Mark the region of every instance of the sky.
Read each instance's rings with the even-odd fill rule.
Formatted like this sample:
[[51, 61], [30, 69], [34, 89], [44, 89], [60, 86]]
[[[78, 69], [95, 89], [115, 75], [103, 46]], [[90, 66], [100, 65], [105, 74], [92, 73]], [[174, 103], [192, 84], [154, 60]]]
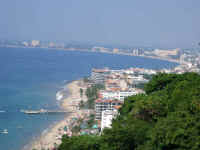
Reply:
[[190, 47], [200, 41], [200, 0], [0, 0], [0, 39], [25, 40], [34, 40], [32, 39], [44, 40], [94, 42], [111, 43], [128, 45], [133, 46], [145, 46], [178, 47]]

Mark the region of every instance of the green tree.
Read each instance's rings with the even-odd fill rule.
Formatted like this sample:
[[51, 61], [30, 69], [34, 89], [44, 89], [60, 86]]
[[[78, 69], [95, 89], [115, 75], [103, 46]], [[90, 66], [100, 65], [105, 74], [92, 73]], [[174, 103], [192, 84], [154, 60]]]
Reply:
[[80, 96], [82, 99], [83, 95], [83, 90], [84, 89], [80, 88]]
[[100, 146], [100, 137], [96, 136], [90, 136], [86, 135], [84, 136], [74, 136], [70, 137], [64, 136], [62, 139], [62, 143], [59, 147], [58, 150], [99, 150]]
[[[123, 105], [120, 109], [117, 118], [112, 121], [112, 128], [106, 129], [102, 132], [101, 136], [74, 137], [65, 139], [61, 145], [59, 150], [67, 150], [69, 145], [69, 150], [75, 150], [79, 149], [84, 150], [90, 149], [105, 150], [200, 150], [200, 75], [193, 73], [186, 73], [181, 75], [173, 74], [160, 74], [153, 76], [152, 80], [145, 86], [146, 94], [140, 94], [126, 98]], [[95, 86], [94, 89], [88, 89], [88, 94], [95, 98]], [[90, 142], [85, 141], [90, 139]]]

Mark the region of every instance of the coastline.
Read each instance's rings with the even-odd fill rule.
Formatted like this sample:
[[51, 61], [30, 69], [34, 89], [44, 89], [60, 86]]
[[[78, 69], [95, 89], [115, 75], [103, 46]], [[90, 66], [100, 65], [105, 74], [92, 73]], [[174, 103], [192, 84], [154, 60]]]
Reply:
[[177, 65], [180, 65], [180, 61], [175, 59], [166, 58], [162, 57], [150, 56], [140, 55], [136, 56], [131, 54], [124, 53], [118, 52], [120, 53], [108, 52], [105, 51], [101, 52], [95, 51], [84, 49], [78, 48], [80, 49], [74, 48], [55, 48], [51, 47], [53, 48], [49, 47], [31, 47], [15, 46], [0, 46], [0, 47], [4, 48], [2, 47], [9, 48], [31, 48], [29, 49], [34, 48], [38, 48], [50, 50], [54, 50], [69, 51], [77, 51], [84, 52], [99, 53], [111, 54], [116, 55], [121, 55], [132, 56], [145, 58], [154, 59], [158, 60], [165, 61], [173, 63], [177, 63]]
[[[45, 126], [47, 127], [45, 128], [49, 127], [48, 131], [53, 127], [51, 126], [56, 126], [54, 125], [58, 123], [57, 122], [53, 122], [51, 123]], [[38, 135], [34, 137], [41, 137], [40, 136], [42, 132], [35, 132], [36, 134], [34, 135]], [[62, 100], [58, 101], [57, 102], [54, 98], [53, 103], [55, 103], [55, 102], [60, 104], [61, 102], [62, 104]], [[58, 120], [62, 120], [65, 116], [62, 116], [61, 119]], [[30, 141], [36, 141], [34, 140], [28, 140], [28, 144]], [[65, 85], [68, 83], [63, 84]], [[55, 94], [52, 95], [55, 96]], [[63, 81], [62, 84], [64, 83]], [[59, 91], [61, 90], [60, 88]], [[45, 132], [44, 134], [46, 134]], [[26, 142], [25, 144], [27, 144]], [[62, 80], [63, 80], [63, 79], [62, 78]], [[57, 84], [56, 83], [56, 85], [57, 85]], [[37, 129], [37, 126], [36, 127]], [[43, 131], [43, 130], [42, 129], [42, 131]], [[45, 131], [46, 131], [46, 130], [45, 129]], [[42, 133], [42, 135], [43, 135], [43, 134]], [[33, 136], [32, 135], [32, 137], [33, 137]], [[29, 137], [29, 139], [30, 139], [30, 138]], [[37, 138], [35, 138], [35, 139], [36, 139]]]
[[[59, 121], [52, 125], [50, 125], [50, 127], [43, 131], [43, 133], [29, 144], [24, 147], [23, 150], [31, 150], [35, 149], [39, 150], [44, 149], [52, 149], [57, 145], [61, 144], [61, 139], [63, 134], [68, 134], [69, 136], [72, 134], [69, 128], [72, 118], [78, 118], [82, 115], [82, 111], [78, 109], [79, 102], [82, 101], [80, 100], [86, 101], [87, 99], [85, 95], [81, 98], [80, 95], [80, 88], [84, 89], [85, 87], [84, 83], [82, 79], [78, 79], [80, 80], [75, 80], [69, 83], [67, 83], [66, 88], [67, 89], [63, 91], [68, 93], [67, 97], [62, 99], [60, 108], [61, 107], [64, 110], [71, 112], [72, 113], [66, 114], [66, 115], [63, 120]], [[63, 128], [67, 126], [68, 130], [66, 132]]]

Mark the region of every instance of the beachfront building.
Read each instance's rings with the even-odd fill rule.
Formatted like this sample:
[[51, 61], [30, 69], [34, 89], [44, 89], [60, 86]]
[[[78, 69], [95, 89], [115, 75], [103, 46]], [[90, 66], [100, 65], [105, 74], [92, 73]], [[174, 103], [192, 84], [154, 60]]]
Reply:
[[31, 46], [34, 47], [36, 47], [40, 45], [40, 41], [38, 40], [32, 40], [31, 42]]
[[91, 75], [90, 79], [96, 84], [104, 84], [104, 82], [106, 78], [109, 74], [110, 72], [108, 68], [103, 68], [105, 69], [92, 69]]
[[130, 69], [126, 69], [125, 73], [130, 74], [138, 74], [136, 75], [141, 74], [142, 75], [143, 74], [147, 74], [152, 75], [150, 74], [155, 74], [158, 72], [155, 70], [151, 69], [137, 68], [128, 68]]
[[101, 119], [102, 117], [101, 122], [101, 132], [102, 132], [104, 128], [111, 128], [112, 120], [113, 119], [117, 116], [117, 112], [118, 113], [116, 109], [112, 110], [106, 110], [102, 111]]
[[130, 77], [129, 75], [129, 80], [130, 82], [133, 86], [139, 84], [144, 84], [149, 82], [149, 80], [145, 79], [143, 76], [143, 75], [136, 76], [132, 75]]
[[124, 103], [123, 102], [118, 100], [102, 99], [100, 98], [96, 100], [95, 103], [95, 119], [97, 120], [101, 120], [102, 111], [107, 110], [111, 110], [113, 111], [115, 106], [120, 106]]
[[125, 98], [126, 97], [138, 94], [139, 92], [136, 90], [128, 91], [130, 90], [122, 91], [109, 91], [101, 90], [99, 93], [99, 97], [100, 97], [104, 99], [110, 99], [115, 100], [113, 99], [119, 100], [123, 102]]

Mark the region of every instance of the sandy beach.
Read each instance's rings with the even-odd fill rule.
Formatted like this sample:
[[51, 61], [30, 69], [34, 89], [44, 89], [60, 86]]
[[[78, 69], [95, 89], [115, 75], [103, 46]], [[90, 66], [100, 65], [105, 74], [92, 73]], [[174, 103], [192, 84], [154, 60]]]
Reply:
[[[69, 128], [69, 127], [71, 122], [73, 118], [79, 118], [82, 114], [83, 113], [81, 109], [80, 111], [78, 108], [79, 103], [81, 100], [86, 101], [87, 99], [87, 97], [83, 94], [82, 98], [80, 95], [80, 89], [81, 87], [84, 91], [86, 88], [83, 81], [84, 80], [77, 80], [73, 81], [67, 85], [67, 88], [69, 92], [67, 98], [63, 99], [61, 104], [61, 108], [72, 113], [66, 115], [66, 117], [61, 121], [52, 126], [48, 131], [48, 132], [43, 134], [30, 144], [28, 148], [26, 148], [24, 149], [31, 150], [35, 149], [38, 150], [47, 149], [51, 150], [52, 149], [57, 145], [61, 144], [61, 138], [63, 134], [68, 134], [70, 137], [72, 133]], [[66, 127], [69, 129], [65, 130], [64, 130], [65, 126]]]

